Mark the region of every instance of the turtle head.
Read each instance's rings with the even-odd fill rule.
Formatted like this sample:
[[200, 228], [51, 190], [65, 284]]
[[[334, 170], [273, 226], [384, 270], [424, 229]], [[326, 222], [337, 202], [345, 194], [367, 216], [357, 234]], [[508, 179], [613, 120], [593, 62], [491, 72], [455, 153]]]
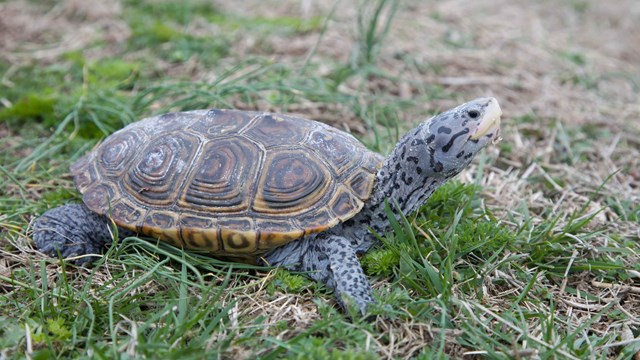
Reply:
[[406, 215], [418, 209], [440, 185], [460, 172], [469, 164], [477, 153], [488, 144], [499, 140], [501, 110], [495, 98], [479, 98], [449, 110], [421, 123], [418, 127], [405, 135], [399, 142], [378, 172], [375, 193], [362, 212], [365, 219], [377, 219], [370, 227], [378, 233], [388, 232], [392, 225], [387, 220], [386, 207], [380, 205], [389, 200], [397, 201], [398, 207], [392, 207], [392, 211], [399, 210]]
[[479, 151], [487, 145], [499, 141], [501, 109], [496, 99], [492, 97], [476, 99], [444, 112], [428, 120], [423, 128], [423, 137], [429, 149], [429, 167], [433, 171], [433, 175], [442, 174], [448, 178], [458, 173], [468, 165]]

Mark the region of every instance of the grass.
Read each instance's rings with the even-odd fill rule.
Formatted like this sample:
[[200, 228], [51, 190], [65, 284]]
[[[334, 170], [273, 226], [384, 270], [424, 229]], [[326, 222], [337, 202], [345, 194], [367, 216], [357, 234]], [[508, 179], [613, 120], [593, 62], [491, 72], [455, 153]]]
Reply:
[[[12, 34], [0, 62], [0, 358], [298, 358], [302, 359], [449, 358], [624, 359], [640, 351], [638, 316], [640, 312], [640, 228], [637, 109], [629, 99], [637, 99], [639, 80], [622, 55], [609, 50], [607, 57], [594, 55], [599, 49], [563, 43], [566, 48], [552, 48], [563, 39], [538, 44], [508, 27], [522, 11], [531, 17], [539, 8], [515, 9], [508, 18], [466, 16], [446, 1], [438, 7], [383, 0], [333, 6], [308, 13], [269, 3], [252, 12], [251, 8], [212, 6], [210, 2], [124, 1], [121, 10], [9, 0], [1, 4], [4, 22], [24, 15], [47, 23], [46, 42], [27, 24]], [[441, 187], [418, 212], [393, 224], [394, 232], [379, 235], [382, 245], [362, 256], [363, 267], [373, 283], [377, 300], [369, 319], [341, 311], [325, 287], [288, 271], [225, 262], [137, 238], [127, 238], [112, 248], [91, 268], [82, 268], [37, 254], [31, 242], [31, 221], [49, 208], [80, 200], [67, 167], [112, 132], [140, 118], [169, 111], [217, 107], [293, 112], [350, 130], [372, 149], [387, 154], [397, 138], [420, 119], [469, 98], [486, 94], [493, 90], [505, 109], [502, 143], [482, 154], [460, 178]], [[551, 5], [554, 15], [601, 18], [596, 1]], [[553, 101], [536, 107], [542, 93], [553, 92]], [[500, 44], [523, 44], [505, 57]], [[51, 43], [58, 45], [52, 55], [36, 51]], [[82, 36], [85, 25], [103, 37]], [[588, 28], [566, 29], [578, 39]], [[508, 57], [532, 54], [530, 63]], [[66, 39], [76, 29], [78, 46]], [[634, 34], [620, 27], [618, 36]], [[615, 70], [607, 60], [616, 57]], [[120, 29], [128, 30], [120, 42]]]

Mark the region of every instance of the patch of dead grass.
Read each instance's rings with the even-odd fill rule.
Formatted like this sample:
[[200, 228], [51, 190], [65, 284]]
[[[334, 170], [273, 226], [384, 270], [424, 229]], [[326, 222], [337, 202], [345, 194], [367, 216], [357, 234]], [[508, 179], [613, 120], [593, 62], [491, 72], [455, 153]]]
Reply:
[[0, 4], [0, 40], [1, 57], [16, 66], [21, 66], [25, 64], [49, 64], [59, 61], [60, 57], [66, 53], [73, 51], [84, 50], [86, 57], [91, 58], [92, 51], [89, 46], [100, 40], [113, 47], [130, 37], [128, 26], [121, 18], [122, 10], [120, 1], [107, 2], [70, 0], [48, 5], [20, 0], [6, 2]]

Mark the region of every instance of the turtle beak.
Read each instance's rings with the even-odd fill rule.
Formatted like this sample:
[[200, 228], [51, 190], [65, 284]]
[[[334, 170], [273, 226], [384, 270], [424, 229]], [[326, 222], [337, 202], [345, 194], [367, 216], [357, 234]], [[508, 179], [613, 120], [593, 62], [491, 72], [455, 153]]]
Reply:
[[470, 136], [470, 140], [477, 140], [484, 136], [492, 131], [495, 135], [499, 129], [500, 125], [500, 121], [502, 113], [500, 106], [495, 98], [491, 97], [492, 98], [487, 98], [487, 102], [483, 116], [480, 120], [477, 128], [474, 134]]

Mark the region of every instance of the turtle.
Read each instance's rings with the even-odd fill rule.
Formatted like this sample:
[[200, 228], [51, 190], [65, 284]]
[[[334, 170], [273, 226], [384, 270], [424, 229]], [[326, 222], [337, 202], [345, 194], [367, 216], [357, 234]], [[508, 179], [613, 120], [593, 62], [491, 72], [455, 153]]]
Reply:
[[82, 195], [83, 203], [66, 205], [48, 210], [33, 223], [33, 239], [39, 251], [50, 256], [73, 257], [81, 266], [91, 262], [113, 242], [111, 227], [115, 222], [120, 237], [138, 235], [167, 242], [180, 248], [203, 251], [216, 257], [282, 268], [302, 273], [332, 289], [340, 305], [354, 304], [364, 314], [375, 301], [371, 287], [359, 261], [360, 256], [379, 243], [377, 235], [391, 231], [390, 217], [400, 218], [417, 210], [439, 186], [462, 171], [483, 147], [499, 141], [501, 110], [495, 97], [485, 97], [470, 101], [421, 122], [402, 137], [387, 158], [369, 150], [352, 135], [323, 123], [288, 115], [267, 112], [211, 109], [169, 113], [148, 118], [133, 123], [114, 133], [70, 167], [75, 184]]

